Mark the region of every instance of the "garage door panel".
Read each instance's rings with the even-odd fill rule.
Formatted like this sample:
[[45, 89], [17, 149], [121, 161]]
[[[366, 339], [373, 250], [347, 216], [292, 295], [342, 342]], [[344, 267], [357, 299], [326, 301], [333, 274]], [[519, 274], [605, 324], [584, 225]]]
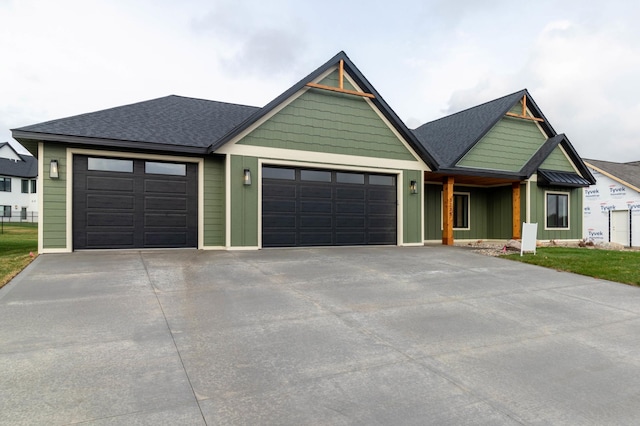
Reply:
[[366, 219], [361, 216], [356, 216], [352, 217], [336, 217], [336, 228], [357, 228], [364, 229], [366, 225]]
[[263, 216], [263, 229], [276, 228], [294, 228], [296, 225], [296, 215], [278, 215], [274, 216], [268, 215], [270, 216]]
[[395, 244], [397, 236], [397, 198], [396, 177], [393, 175], [341, 172], [326, 170], [280, 168], [268, 166], [263, 167], [262, 191], [262, 247], [353, 245], [378, 244]]
[[159, 215], [153, 214], [145, 214], [145, 218], [144, 222], [146, 227], [185, 228], [186, 230], [187, 224], [187, 216], [185, 215], [163, 214]]
[[333, 220], [331, 216], [301, 216], [300, 219], [300, 228], [303, 229], [315, 228], [316, 229], [333, 229]]
[[184, 247], [187, 243], [187, 232], [145, 232], [144, 237], [144, 243], [145, 247]]
[[167, 180], [145, 179], [145, 192], [150, 193], [164, 193], [187, 194], [187, 182], [173, 181]]
[[[100, 190], [118, 192], [134, 192], [134, 178], [120, 178], [101, 176], [86, 176], [86, 190]], [[105, 175], [105, 172], [100, 173]]]
[[[116, 160], [76, 155], [73, 159], [73, 249], [169, 247], [196, 247], [198, 243], [197, 220], [198, 203], [197, 176], [197, 165], [167, 162], [158, 164], [171, 170], [176, 167], [187, 172], [180, 175], [158, 174], [150, 175], [145, 172], [145, 160]], [[129, 166], [126, 171], [97, 166], [110, 165], [114, 161], [123, 161]], [[97, 165], [95, 170], [88, 170], [88, 160], [95, 160], [92, 164]]]
[[263, 241], [269, 241], [269, 247], [292, 247], [297, 245], [296, 233], [291, 231], [280, 231], [278, 232], [269, 232], [263, 233]]
[[291, 199], [296, 197], [296, 188], [292, 186], [284, 185], [273, 184], [268, 186], [263, 186], [263, 197], [272, 198], [276, 198]]
[[337, 202], [336, 205], [336, 214], [353, 214], [364, 215], [365, 211], [365, 202], [360, 203], [356, 203], [352, 202], [351, 203], [343, 202]]
[[182, 211], [186, 212], [188, 207], [187, 202], [187, 198], [177, 197], [156, 197], [146, 196], [144, 201], [144, 206], [145, 210], [158, 211]]
[[86, 242], [87, 248], [126, 248], [131, 247], [134, 243], [134, 232], [132, 230], [128, 232], [86, 232]]
[[336, 193], [336, 200], [365, 200], [365, 188], [337, 188]]
[[333, 206], [331, 202], [321, 201], [300, 201], [299, 206], [300, 204], [300, 212], [305, 213], [303, 212], [314, 213], [332, 213], [332, 206]]
[[396, 199], [396, 194], [395, 189], [390, 190], [386, 188], [384, 189], [368, 189], [368, 200], [371, 201], [394, 202]]
[[103, 227], [107, 226], [116, 227], [134, 227], [134, 215], [131, 213], [87, 213], [87, 228], [89, 229], [92, 227]]
[[300, 232], [298, 245], [305, 246], [324, 246], [333, 245], [333, 232]]
[[90, 209], [94, 208], [99, 209], [121, 209], [129, 210], [134, 208], [135, 204], [135, 199], [133, 195], [97, 195], [89, 194], [86, 198], [86, 207]]
[[304, 199], [308, 198], [325, 199], [332, 199], [332, 188], [325, 186], [316, 185], [314, 186], [302, 186], [300, 189], [300, 196]]
[[349, 233], [341, 232], [336, 232], [336, 245], [363, 245], [367, 244], [367, 241], [365, 232], [347, 232]]
[[274, 213], [296, 213], [296, 205], [295, 201], [278, 200], [276, 201], [266, 201], [263, 205], [263, 210]]

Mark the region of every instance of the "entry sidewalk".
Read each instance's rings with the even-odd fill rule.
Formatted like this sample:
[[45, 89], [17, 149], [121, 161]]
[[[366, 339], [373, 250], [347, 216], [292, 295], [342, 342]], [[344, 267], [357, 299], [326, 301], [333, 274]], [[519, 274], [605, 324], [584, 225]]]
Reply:
[[177, 250], [164, 251], [92, 252], [40, 256], [8, 286], [0, 290], [0, 424], [97, 425], [136, 424], [368, 424], [565, 424], [569, 425], [636, 424], [640, 423], [640, 288], [628, 286], [475, 254], [461, 247], [400, 247], [261, 250], [248, 252]]

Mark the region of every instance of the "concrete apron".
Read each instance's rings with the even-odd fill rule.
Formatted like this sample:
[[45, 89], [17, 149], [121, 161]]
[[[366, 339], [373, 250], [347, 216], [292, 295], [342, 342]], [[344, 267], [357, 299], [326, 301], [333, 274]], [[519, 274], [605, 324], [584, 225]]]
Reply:
[[461, 247], [409, 247], [266, 250], [247, 252], [211, 252], [188, 250], [136, 252], [86, 252], [41, 256], [0, 293], [0, 424], [331, 424], [635, 424], [640, 418], [640, 289], [632, 287], [475, 254]]

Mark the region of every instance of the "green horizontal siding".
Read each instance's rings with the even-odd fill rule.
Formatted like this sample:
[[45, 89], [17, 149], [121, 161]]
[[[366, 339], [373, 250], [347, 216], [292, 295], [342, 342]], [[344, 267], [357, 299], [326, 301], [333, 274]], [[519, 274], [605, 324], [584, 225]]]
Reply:
[[[57, 144], [55, 145], [44, 143], [43, 148], [42, 157], [44, 162], [43, 179], [43, 205], [39, 207], [43, 218], [41, 225], [43, 228], [43, 239], [42, 243], [43, 249], [63, 249], [67, 248], [66, 234], [67, 206], [67, 192], [66, 188], [67, 180], [66, 147]], [[52, 159], [58, 160], [59, 170], [59, 179], [49, 179], [50, 163]]]
[[575, 171], [571, 163], [558, 145], [545, 160], [540, 167], [543, 169], [560, 171], [573, 172]]
[[337, 93], [318, 89], [311, 89], [288, 105], [240, 141], [240, 144], [296, 150], [413, 161], [417, 161], [410, 152], [362, 97]]
[[518, 172], [529, 160], [542, 145], [545, 141], [545, 137], [534, 122], [516, 118], [504, 117], [458, 162], [458, 166]]
[[207, 157], [204, 161], [204, 204], [203, 208], [204, 212], [204, 246], [225, 246], [226, 225], [225, 216], [225, 161], [224, 157]]

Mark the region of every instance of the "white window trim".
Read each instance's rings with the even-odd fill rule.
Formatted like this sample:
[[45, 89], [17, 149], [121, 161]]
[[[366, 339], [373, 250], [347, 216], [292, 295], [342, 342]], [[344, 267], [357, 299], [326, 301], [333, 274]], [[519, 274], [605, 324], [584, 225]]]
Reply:
[[[467, 195], [468, 199], [467, 213], [468, 215], [468, 226], [465, 228], [458, 228], [454, 227], [453, 230], [456, 231], [471, 231], [471, 192], [454, 191], [452, 195]], [[440, 219], [441, 231], [443, 230], [443, 191], [441, 191], [440, 215]]]
[[[562, 191], [554, 191], [550, 190], [544, 192], [544, 229], [552, 231], [569, 231], [571, 228], [571, 222], [570, 218], [571, 208], [571, 199], [570, 192]], [[567, 196], [567, 227], [548, 227], [547, 224], [548, 215], [547, 196], [548, 194], [565, 195]]]

